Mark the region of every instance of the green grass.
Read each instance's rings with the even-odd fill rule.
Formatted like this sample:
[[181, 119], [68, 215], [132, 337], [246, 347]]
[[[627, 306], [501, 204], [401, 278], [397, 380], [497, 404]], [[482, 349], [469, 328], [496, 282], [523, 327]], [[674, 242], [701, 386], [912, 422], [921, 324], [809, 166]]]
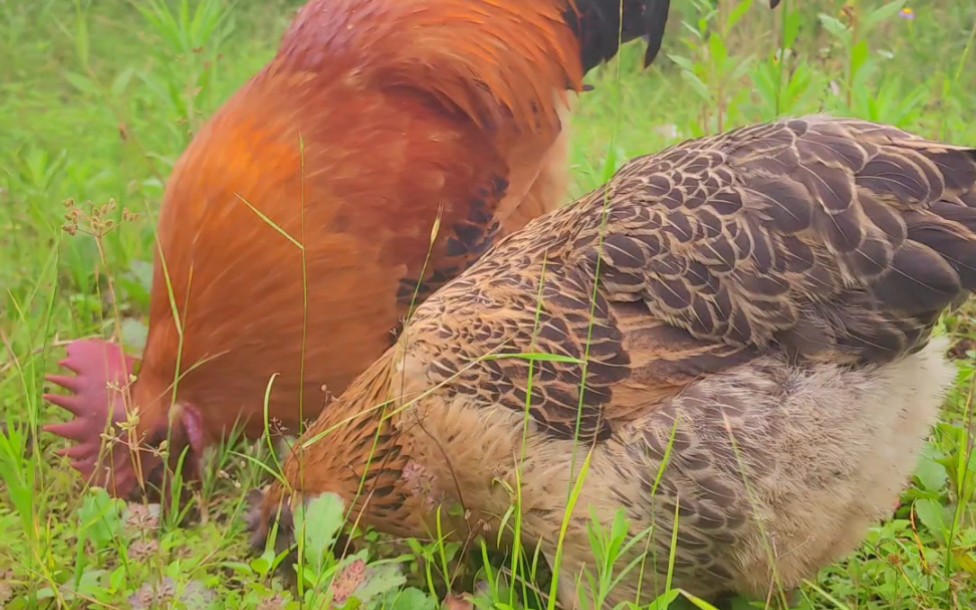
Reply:
[[[349, 595], [402, 608], [429, 608], [442, 579], [463, 582], [458, 546], [444, 543], [391, 543], [366, 533], [368, 544], [358, 554], [337, 560], [327, 549], [339, 525], [334, 505], [318, 504], [297, 592], [282, 577], [269, 575], [276, 556], [250, 556], [242, 517], [246, 492], [264, 477], [246, 456], [261, 454], [254, 446], [219, 452], [211, 478], [193, 501], [196, 520], [182, 528], [169, 512], [156, 519], [137, 506], [124, 508], [97, 490], [83, 490], [74, 473], [52, 453], [61, 445], [36, 429], [61, 415], [40, 400], [44, 374], [54, 370], [62, 339], [119, 332], [136, 351], [144, 334], [154, 222], [166, 177], [195, 130], [238, 87], [272, 56], [279, 38], [300, 2], [279, 0], [247, 3], [226, 0], [117, 2], [0, 0], [0, 407], [6, 426], [0, 445], [0, 608], [106, 607], [172, 607], [281, 608], [294, 599]], [[733, 0], [679, 2], [661, 58], [649, 72], [639, 72], [639, 44], [589, 78], [597, 89], [584, 95], [574, 126], [574, 196], [598, 185], [624, 161], [683, 139], [787, 114], [826, 112], [878, 120], [959, 144], [976, 144], [976, 4], [951, 1], [914, 6], [914, 21], [897, 15], [903, 2], [853, 1], [845, 13], [840, 2], [787, 0], [775, 13], [756, 6], [742, 14]], [[959, 381], [896, 517], [874, 529], [855, 557], [826, 569], [802, 590], [801, 608], [976, 608], [976, 460], [973, 456], [973, 395], [976, 366], [976, 315], [971, 307], [944, 319], [960, 369]], [[487, 592], [477, 600], [482, 607], [541, 607], [548, 588], [538, 556], [518, 557], [501, 567], [487, 551], [473, 548]], [[619, 528], [592, 534], [594, 553], [608, 566], [622, 545]]]

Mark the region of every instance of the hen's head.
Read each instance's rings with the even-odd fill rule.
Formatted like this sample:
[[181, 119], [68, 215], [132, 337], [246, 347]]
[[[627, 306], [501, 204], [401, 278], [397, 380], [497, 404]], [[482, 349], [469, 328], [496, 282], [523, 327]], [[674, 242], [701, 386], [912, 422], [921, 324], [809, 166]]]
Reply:
[[283, 463], [280, 476], [263, 490], [252, 492], [249, 528], [252, 534], [252, 547], [261, 553], [270, 539], [274, 539], [276, 551], [280, 552], [291, 543], [294, 525], [293, 512], [324, 495], [336, 495], [346, 508], [348, 521], [397, 535], [414, 536], [424, 535], [416, 508], [421, 505], [408, 483], [410, 455], [398, 431], [397, 420], [398, 400], [391, 399], [391, 377], [396, 361], [394, 347], [376, 361], [346, 389], [293, 445]]
[[199, 413], [194, 408], [182, 408], [170, 430], [168, 412], [160, 402], [158, 390], [154, 400], [146, 401], [148, 408], [140, 407], [140, 397], [148, 394], [149, 385], [133, 379], [137, 359], [125, 354], [119, 345], [97, 339], [72, 341], [67, 347], [67, 357], [58, 364], [76, 375], [50, 375], [46, 380], [69, 391], [64, 395], [45, 394], [43, 398], [75, 415], [70, 422], [45, 426], [44, 430], [66, 438], [75, 444], [57, 453], [72, 460], [72, 466], [91, 484], [106, 488], [114, 497], [128, 497], [147, 483], [159, 487], [163, 480], [164, 466], [163, 449], [168, 448], [166, 453], [177, 456], [187, 445], [192, 449], [183, 467], [184, 472], [198, 474], [199, 455], [204, 435]]
[[253, 552], [259, 555], [264, 552], [269, 542], [273, 543], [276, 555], [282, 553], [295, 543], [295, 523], [293, 505], [297, 506], [301, 501], [299, 494], [285, 494], [283, 486], [275, 484], [267, 486], [261, 490], [252, 490], [247, 497], [250, 508], [247, 517], [247, 529], [250, 534], [250, 545]]

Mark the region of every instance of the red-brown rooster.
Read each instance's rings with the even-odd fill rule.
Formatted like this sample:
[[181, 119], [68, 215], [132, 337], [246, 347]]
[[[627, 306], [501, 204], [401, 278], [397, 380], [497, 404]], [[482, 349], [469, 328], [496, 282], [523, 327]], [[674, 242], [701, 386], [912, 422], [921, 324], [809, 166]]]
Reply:
[[[619, 44], [644, 35], [648, 42], [646, 65], [659, 50], [669, 5], [663, 0], [486, 0], [311, 0], [296, 17], [272, 62], [235, 94], [197, 135], [172, 172], [159, 220], [148, 337], [135, 382], [129, 384], [135, 361], [114, 344], [95, 339], [73, 342], [62, 365], [78, 375], [49, 377], [72, 394], [46, 397], [77, 416], [73, 421], [45, 428], [78, 443], [64, 452], [82, 474], [119, 496], [128, 495], [165, 465], [160, 442], [167, 439], [170, 457], [188, 448], [189, 473], [197, 474], [202, 450], [240, 420], [251, 437], [263, 433], [266, 389], [268, 413], [292, 432], [326, 405], [323, 388], [336, 395], [392, 343], [391, 331], [414, 304], [473, 263], [494, 241], [562, 202], [567, 165], [564, 124], [573, 92], [581, 91], [584, 72], [616, 54]], [[101, 456], [101, 433], [112, 426], [129, 430]]]

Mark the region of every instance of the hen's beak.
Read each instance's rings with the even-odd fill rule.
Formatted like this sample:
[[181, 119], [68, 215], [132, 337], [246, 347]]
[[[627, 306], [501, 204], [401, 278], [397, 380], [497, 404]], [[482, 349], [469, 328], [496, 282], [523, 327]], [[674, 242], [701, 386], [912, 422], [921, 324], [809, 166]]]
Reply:
[[247, 519], [247, 528], [251, 536], [250, 541], [252, 550], [258, 554], [264, 553], [268, 546], [269, 540], [273, 542], [276, 554], [283, 552], [294, 543], [294, 518], [290, 502], [285, 501], [279, 485], [275, 484], [267, 486], [261, 490], [256, 489], [249, 492], [248, 497], [250, 508]]

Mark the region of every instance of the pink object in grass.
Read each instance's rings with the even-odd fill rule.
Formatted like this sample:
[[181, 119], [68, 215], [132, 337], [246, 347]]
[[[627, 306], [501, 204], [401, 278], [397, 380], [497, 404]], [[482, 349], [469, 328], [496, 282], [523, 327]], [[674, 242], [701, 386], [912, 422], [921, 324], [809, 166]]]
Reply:
[[[105, 487], [109, 492], [118, 497], [127, 496], [137, 484], [127, 432], [122, 432], [116, 427], [127, 419], [124, 396], [135, 361], [133, 357], [126, 355], [118, 345], [97, 339], [75, 340], [67, 346], [67, 357], [58, 364], [75, 373], [75, 376], [53, 375], [46, 377], [48, 381], [69, 391], [67, 395], [44, 394], [44, 399], [72, 413], [75, 417], [70, 422], [45, 426], [44, 430], [74, 441], [74, 445], [58, 453], [72, 459], [72, 466], [93, 484]], [[117, 443], [103, 445], [102, 432], [121, 437]], [[110, 419], [112, 427], [106, 425]]]
[[[116, 497], [128, 498], [141, 483], [162, 484], [163, 459], [151, 447], [167, 438], [168, 417], [162, 417], [160, 421], [141, 421], [139, 428], [141, 433], [125, 431], [119, 426], [127, 420], [126, 394], [130, 387], [130, 378], [136, 359], [125, 354], [120, 346], [100, 339], [72, 341], [67, 347], [67, 357], [58, 364], [73, 372], [76, 376], [50, 375], [46, 380], [69, 391], [67, 395], [44, 394], [44, 399], [72, 413], [75, 417], [70, 422], [45, 426], [43, 430], [74, 441], [75, 445], [57, 453], [72, 459], [72, 465], [89, 483], [103, 487]], [[209, 442], [200, 412], [191, 405], [179, 405], [175, 426], [169, 438], [177, 456], [187, 445], [190, 449], [181, 471], [185, 479], [201, 479], [202, 455]], [[107, 433], [117, 440], [110, 444], [103, 443], [102, 434]], [[134, 459], [138, 459], [141, 469], [136, 468]]]

